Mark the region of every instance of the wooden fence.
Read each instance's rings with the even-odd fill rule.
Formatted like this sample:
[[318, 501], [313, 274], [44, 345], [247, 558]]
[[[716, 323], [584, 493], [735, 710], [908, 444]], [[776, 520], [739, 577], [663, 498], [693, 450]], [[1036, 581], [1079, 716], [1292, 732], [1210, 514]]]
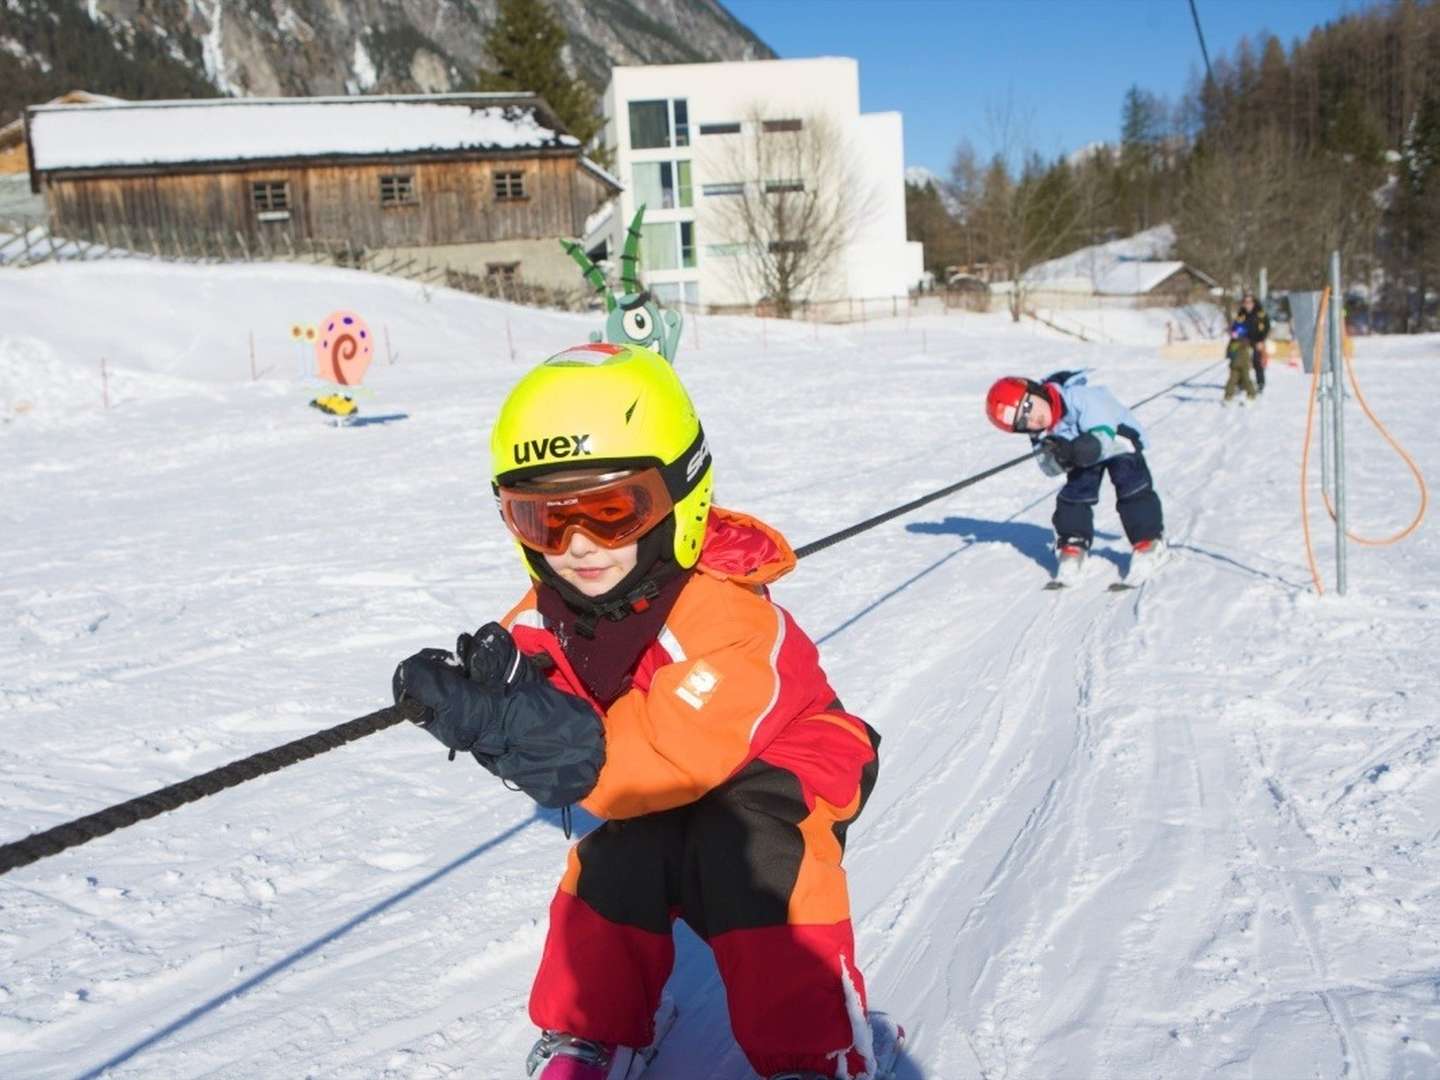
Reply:
[[47, 224], [30, 221], [0, 220], [0, 268], [28, 268], [51, 262], [81, 262], [123, 258], [151, 259], [196, 264], [251, 262], [293, 262], [349, 268], [443, 286], [516, 303], [577, 311], [589, 308], [591, 291], [578, 283], [575, 289], [550, 288], [504, 274], [489, 275], [458, 269], [432, 257], [373, 250], [349, 241], [296, 240], [287, 233], [279, 233], [277, 240], [252, 243], [238, 230], [233, 236], [196, 230], [98, 229], [98, 238], [81, 239], [56, 236]]

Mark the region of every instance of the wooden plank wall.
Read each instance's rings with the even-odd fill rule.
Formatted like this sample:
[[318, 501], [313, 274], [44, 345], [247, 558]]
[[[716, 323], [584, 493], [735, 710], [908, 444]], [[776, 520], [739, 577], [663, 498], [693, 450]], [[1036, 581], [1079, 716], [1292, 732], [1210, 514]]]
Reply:
[[[133, 177], [46, 177], [45, 187], [55, 231], [97, 237], [103, 225], [114, 242], [128, 229], [138, 242], [151, 235], [165, 240], [177, 231], [221, 234], [231, 243], [238, 232], [257, 248], [263, 240], [282, 250], [287, 231], [294, 240], [328, 240], [375, 247], [480, 242], [579, 235], [586, 216], [611, 194], [607, 187], [568, 156], [458, 161], [399, 161], [391, 163], [341, 163]], [[253, 182], [288, 180], [291, 216], [288, 222], [260, 222], [252, 205]], [[380, 207], [380, 176], [410, 175], [419, 199], [415, 205]], [[496, 200], [494, 174], [514, 171], [525, 174], [525, 199]]]

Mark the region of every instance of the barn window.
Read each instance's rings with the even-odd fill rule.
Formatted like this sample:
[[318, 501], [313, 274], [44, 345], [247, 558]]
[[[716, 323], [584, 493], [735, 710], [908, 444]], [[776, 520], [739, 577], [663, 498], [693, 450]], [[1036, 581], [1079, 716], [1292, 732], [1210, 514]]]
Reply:
[[409, 175], [380, 175], [379, 180], [379, 189], [380, 205], [384, 207], [414, 205], [418, 203], [413, 177]]
[[767, 133], [793, 132], [802, 130], [803, 122], [799, 119], [762, 120], [762, 130]]
[[284, 180], [252, 181], [252, 208], [261, 213], [290, 210], [289, 182]]
[[495, 200], [500, 201], [525, 199], [526, 195], [523, 172], [514, 171], [512, 172], [497, 172], [494, 177], [494, 184]]

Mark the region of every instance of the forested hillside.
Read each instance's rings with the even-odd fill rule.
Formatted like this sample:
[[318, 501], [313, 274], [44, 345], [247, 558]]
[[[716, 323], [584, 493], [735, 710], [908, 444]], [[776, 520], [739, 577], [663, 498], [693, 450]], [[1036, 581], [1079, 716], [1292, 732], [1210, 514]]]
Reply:
[[932, 267], [958, 262], [998, 262], [1012, 275], [1046, 259], [1089, 243], [1171, 221], [1178, 231], [1177, 254], [1233, 288], [1253, 285], [1262, 266], [1281, 287], [1317, 286], [1330, 251], [1340, 249], [1352, 287], [1362, 287], [1351, 304], [1372, 303], [1377, 322], [1398, 330], [1421, 329], [1423, 295], [1428, 327], [1437, 325], [1434, 292], [1440, 282], [1440, 2], [1405, 0], [1350, 14], [1288, 44], [1270, 36], [1243, 39], [1174, 103], [1134, 85], [1121, 104], [1123, 141], [1056, 161], [1041, 160], [1010, 132], [993, 156], [982, 159], [967, 142], [958, 146], [948, 184], [961, 209], [954, 217], [942, 213], [936, 194], [915, 186], [911, 192], [912, 238], [924, 240]]

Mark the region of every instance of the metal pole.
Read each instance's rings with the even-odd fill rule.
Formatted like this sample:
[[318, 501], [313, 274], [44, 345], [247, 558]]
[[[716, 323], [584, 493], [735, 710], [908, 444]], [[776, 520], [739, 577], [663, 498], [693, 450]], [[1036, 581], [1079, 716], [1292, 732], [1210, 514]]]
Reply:
[[1342, 370], [1343, 294], [1341, 286], [1340, 256], [1338, 250], [1332, 253], [1330, 264], [1331, 303], [1330, 308], [1330, 365], [1334, 416], [1333, 424], [1336, 538], [1336, 572], [1337, 592], [1342, 596], [1346, 593], [1347, 579], [1346, 556], [1346, 490], [1343, 413], [1344, 398]]
[[1259, 275], [1257, 295], [1257, 301], [1263, 305], [1266, 301], [1268, 297], [1268, 275], [1267, 268], [1262, 266], [1259, 271]]

